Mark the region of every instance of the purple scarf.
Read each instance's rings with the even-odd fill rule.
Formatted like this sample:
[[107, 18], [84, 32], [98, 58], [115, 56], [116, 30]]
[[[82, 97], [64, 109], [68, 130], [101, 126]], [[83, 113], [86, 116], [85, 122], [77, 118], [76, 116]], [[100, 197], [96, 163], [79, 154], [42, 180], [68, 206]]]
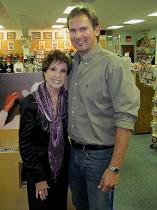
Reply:
[[44, 82], [40, 84], [38, 88], [33, 94], [34, 97], [37, 102], [38, 107], [38, 111], [42, 114], [42, 117], [46, 119], [49, 123], [50, 137], [48, 149], [48, 155], [50, 167], [55, 180], [56, 181], [60, 169], [62, 164], [64, 152], [64, 145], [63, 126], [62, 119], [66, 118], [67, 114], [67, 91], [62, 87], [59, 93], [57, 107], [57, 112], [58, 113], [54, 114], [54, 110], [51, 98], [48, 92], [46, 86], [46, 82], [45, 84]]

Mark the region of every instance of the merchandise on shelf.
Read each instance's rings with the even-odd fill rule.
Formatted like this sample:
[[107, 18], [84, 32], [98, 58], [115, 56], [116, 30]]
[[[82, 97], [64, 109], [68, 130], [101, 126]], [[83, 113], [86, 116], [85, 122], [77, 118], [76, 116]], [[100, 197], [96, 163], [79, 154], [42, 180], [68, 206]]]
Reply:
[[157, 65], [141, 64], [135, 63], [133, 64], [132, 65], [132, 71], [135, 71], [139, 76], [139, 80], [146, 85], [151, 86], [155, 91], [154, 97], [153, 97], [152, 101], [154, 105], [152, 109], [152, 114], [153, 118], [151, 122], [150, 121], [150, 125], [152, 129], [152, 144], [149, 146], [152, 148], [156, 148], [157, 150]]

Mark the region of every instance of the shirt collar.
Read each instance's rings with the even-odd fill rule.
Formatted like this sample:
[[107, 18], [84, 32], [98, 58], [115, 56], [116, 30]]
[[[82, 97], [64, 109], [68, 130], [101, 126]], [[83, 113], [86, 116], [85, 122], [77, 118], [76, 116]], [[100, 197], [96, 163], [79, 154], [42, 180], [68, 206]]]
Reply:
[[76, 60], [79, 64], [81, 59], [82, 60], [86, 62], [87, 62], [92, 59], [95, 55], [96, 54], [99, 52], [100, 52], [101, 48], [100, 44], [97, 44], [93, 49], [86, 54], [82, 56], [81, 56], [79, 52], [77, 51], [74, 57], [75, 61]]

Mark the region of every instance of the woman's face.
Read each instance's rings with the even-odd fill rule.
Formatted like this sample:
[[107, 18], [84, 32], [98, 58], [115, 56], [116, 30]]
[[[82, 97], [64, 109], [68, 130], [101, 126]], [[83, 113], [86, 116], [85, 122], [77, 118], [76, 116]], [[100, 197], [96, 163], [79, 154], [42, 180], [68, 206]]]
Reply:
[[46, 72], [44, 72], [45, 80], [46, 78], [47, 85], [49, 88], [54, 89], [56, 90], [61, 88], [64, 84], [67, 74], [68, 68], [66, 63], [64, 62], [59, 61], [55, 62], [53, 61], [50, 65]]

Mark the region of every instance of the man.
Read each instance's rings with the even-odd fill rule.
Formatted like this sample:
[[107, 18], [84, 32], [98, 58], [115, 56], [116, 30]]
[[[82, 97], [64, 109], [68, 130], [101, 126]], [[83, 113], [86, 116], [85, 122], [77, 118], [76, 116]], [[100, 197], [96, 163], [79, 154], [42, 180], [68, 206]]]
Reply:
[[70, 35], [71, 42], [77, 51], [74, 57], [72, 69], [69, 78], [69, 124], [68, 128], [71, 141], [71, 153], [69, 173], [70, 173], [70, 186], [72, 193], [72, 197], [73, 203], [77, 210], [113, 210], [113, 201], [114, 187], [119, 183], [119, 174], [128, 145], [132, 129], [133, 130], [139, 107], [139, 91], [135, 85], [131, 71], [125, 65], [121, 58], [104, 49], [102, 49], [98, 43], [100, 32], [100, 27], [94, 11], [84, 7], [75, 7], [68, 16], [67, 23]]

